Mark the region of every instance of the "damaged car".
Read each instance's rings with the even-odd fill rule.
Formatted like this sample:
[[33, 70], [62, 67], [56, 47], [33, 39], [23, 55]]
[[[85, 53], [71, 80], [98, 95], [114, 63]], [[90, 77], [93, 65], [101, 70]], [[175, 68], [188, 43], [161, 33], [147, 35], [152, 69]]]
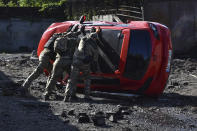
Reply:
[[[153, 22], [143, 21], [132, 21], [128, 23], [116, 22], [94, 21], [86, 21], [82, 23], [75, 21], [68, 21], [64, 22], [54, 23], [50, 25], [41, 38], [40, 42], [38, 46], [37, 54], [39, 56], [49, 38], [55, 33], [60, 33], [64, 32], [68, 29], [70, 25], [79, 24], [85, 25], [87, 32], [93, 27], [100, 27], [102, 31], [99, 35], [99, 40], [97, 41], [99, 52], [99, 57], [98, 61], [100, 69], [100, 72], [92, 73], [92, 82], [91, 89], [100, 91], [109, 92], [113, 92], [133, 94], [141, 94], [151, 96], [158, 96], [162, 94], [164, 90], [167, 83], [170, 72], [170, 68], [172, 53], [172, 46], [170, 34], [170, 30], [165, 26], [161, 24]], [[78, 87], [83, 87], [83, 84], [79, 83]]]

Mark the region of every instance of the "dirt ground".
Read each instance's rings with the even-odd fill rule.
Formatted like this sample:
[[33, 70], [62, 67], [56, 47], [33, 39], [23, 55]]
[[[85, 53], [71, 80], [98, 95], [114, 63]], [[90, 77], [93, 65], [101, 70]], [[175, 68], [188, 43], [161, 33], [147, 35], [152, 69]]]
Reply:
[[174, 130], [197, 131], [197, 58], [174, 58], [172, 62], [172, 69], [168, 84], [162, 96], [156, 99], [147, 97], [135, 97], [129, 100], [121, 99], [110, 99], [93, 97], [93, 101], [84, 101], [82, 93], [77, 95], [81, 98], [79, 101], [71, 103], [67, 102], [62, 102], [62, 95], [63, 89], [59, 88], [56, 91], [59, 96], [54, 96], [55, 100], [47, 101], [43, 101], [41, 97], [46, 83], [46, 79], [45, 75], [42, 75], [32, 83], [30, 93], [32, 97], [26, 97], [18, 95], [18, 90], [21, 84], [30, 73], [31, 73], [38, 63], [37, 59], [32, 59], [30, 54], [4, 54], [0, 54], [0, 131], [61, 131], [92, 130], [90, 131], [96, 130], [101, 131], [105, 130], [120, 131], [132, 131], [140, 130], [150, 131], [155, 130], [164, 131], [169, 130], [176, 131]]

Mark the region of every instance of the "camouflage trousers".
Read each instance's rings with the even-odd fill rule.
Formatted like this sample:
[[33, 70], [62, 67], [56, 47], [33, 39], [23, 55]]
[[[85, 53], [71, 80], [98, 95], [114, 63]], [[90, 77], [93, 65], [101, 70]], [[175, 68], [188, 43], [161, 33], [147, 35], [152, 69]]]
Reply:
[[31, 73], [25, 81], [22, 86], [28, 88], [29, 88], [31, 83], [32, 83], [33, 80], [37, 79], [40, 75], [41, 74], [42, 74], [44, 69], [47, 69], [47, 71], [51, 72], [52, 66], [52, 64], [50, 62], [50, 53], [51, 53], [48, 49], [44, 49], [41, 53], [39, 57], [39, 63], [35, 70]]
[[65, 93], [66, 97], [71, 97], [76, 95], [76, 89], [77, 84], [80, 74], [81, 71], [83, 73], [83, 77], [82, 77], [84, 80], [84, 92], [85, 98], [89, 98], [90, 94], [90, 87], [91, 83], [90, 74], [90, 66], [89, 64], [87, 65], [72, 65], [71, 68], [71, 74], [69, 79], [67, 83]]
[[70, 58], [61, 57], [57, 57], [54, 63], [53, 64], [53, 68], [51, 72], [51, 76], [48, 82], [47, 83], [45, 90], [45, 95], [48, 94], [52, 93], [53, 87], [55, 87], [56, 83], [62, 76], [64, 71], [66, 71], [66, 73], [69, 73], [70, 72], [70, 68], [72, 61], [72, 59]]

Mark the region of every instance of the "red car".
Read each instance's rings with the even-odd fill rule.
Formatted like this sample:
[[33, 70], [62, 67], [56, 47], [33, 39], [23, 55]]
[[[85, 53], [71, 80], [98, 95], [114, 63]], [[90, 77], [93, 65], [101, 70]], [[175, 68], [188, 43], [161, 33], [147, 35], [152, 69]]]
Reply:
[[[159, 96], [163, 91], [166, 85], [170, 71], [170, 65], [172, 53], [172, 45], [171, 40], [170, 33], [169, 29], [165, 26], [161, 24], [153, 22], [141, 21], [132, 21], [126, 24], [124, 23], [111, 22], [95, 21], [83, 22], [86, 27], [87, 32], [92, 26], [97, 27], [99, 26], [102, 30], [99, 36], [100, 40], [97, 42], [100, 50], [100, 55], [98, 60], [101, 72], [96, 73], [92, 73], [92, 90], [108, 91], [115, 92], [123, 92], [141, 94], [151, 96]], [[55, 33], [65, 32], [70, 25], [77, 24], [81, 24], [76, 21], [67, 21], [65, 22], [57, 23], [53, 23], [44, 33], [40, 41], [37, 52], [39, 56], [45, 44], [51, 36]], [[79, 87], [83, 87], [83, 85], [79, 83]]]

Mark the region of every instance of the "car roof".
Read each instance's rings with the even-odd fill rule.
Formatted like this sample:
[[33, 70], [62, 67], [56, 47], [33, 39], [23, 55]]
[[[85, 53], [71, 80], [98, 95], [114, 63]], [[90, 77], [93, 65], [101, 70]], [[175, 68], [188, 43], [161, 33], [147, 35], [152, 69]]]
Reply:
[[[86, 28], [91, 28], [93, 26], [98, 26], [102, 29], [121, 29], [119, 30], [124, 29], [145, 29], [149, 28], [148, 22], [146, 21], [132, 21], [128, 23], [116, 22], [100, 21], [86, 21], [82, 24], [86, 26]], [[66, 22], [53, 23], [50, 27], [51, 29], [51, 27], [55, 27], [67, 25], [80, 24], [78, 21], [64, 21]]]

